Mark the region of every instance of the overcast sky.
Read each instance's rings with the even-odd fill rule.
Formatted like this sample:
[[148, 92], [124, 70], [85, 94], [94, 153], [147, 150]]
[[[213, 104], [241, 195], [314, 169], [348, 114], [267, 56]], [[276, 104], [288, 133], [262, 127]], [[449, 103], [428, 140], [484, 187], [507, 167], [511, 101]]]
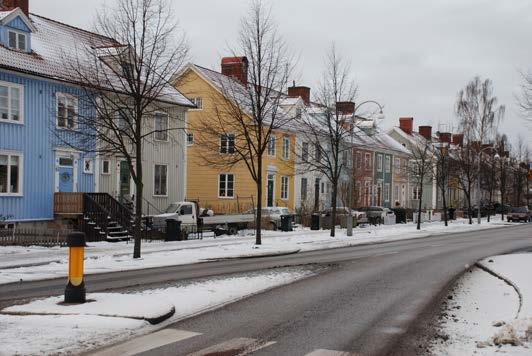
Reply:
[[[414, 126], [432, 125], [435, 132], [442, 123], [451, 126], [455, 123], [454, 104], [457, 92], [475, 75], [491, 78], [499, 101], [507, 106], [506, 117], [501, 129], [515, 139], [521, 134], [532, 146], [532, 133], [523, 120], [514, 98], [519, 92], [520, 70], [532, 69], [532, 1], [528, 0], [368, 0], [364, 1], [342, 0], [271, 0], [273, 11], [281, 33], [299, 59], [297, 84], [315, 88], [320, 80], [326, 51], [334, 41], [340, 53], [351, 62], [353, 76], [359, 87], [359, 102], [370, 98], [384, 104], [386, 119], [380, 126], [387, 128], [398, 124], [399, 116], [414, 116]], [[173, 1], [175, 13], [188, 37], [193, 62], [219, 71], [220, 58], [227, 54], [228, 45], [234, 43], [240, 19], [250, 5], [248, 0], [195, 0], [191, 1]], [[75, 26], [91, 29], [95, 12], [105, 3], [112, 4], [114, 0], [30, 0], [30, 11]]]

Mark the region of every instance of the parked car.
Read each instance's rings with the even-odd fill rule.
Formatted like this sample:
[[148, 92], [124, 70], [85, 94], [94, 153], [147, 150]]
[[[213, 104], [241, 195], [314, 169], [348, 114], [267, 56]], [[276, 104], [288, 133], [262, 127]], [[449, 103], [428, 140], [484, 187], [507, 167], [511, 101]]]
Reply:
[[385, 207], [377, 206], [368, 206], [370, 207], [365, 207], [357, 208], [358, 211], [361, 211], [366, 213], [368, 221], [373, 224], [381, 223], [385, 223], [384, 222], [385, 217], [391, 215], [395, 215], [393, 211], [390, 209]]
[[[273, 230], [276, 230], [281, 227], [281, 216], [287, 215], [292, 217], [292, 225], [294, 220], [293, 218], [294, 214], [288, 208], [284, 207], [263, 207], [261, 210], [261, 214], [262, 218], [267, 218], [269, 226], [267, 226]], [[255, 214], [256, 209], [252, 208], [245, 212], [245, 214]]]
[[515, 207], [511, 209], [510, 213], [508, 213], [507, 217], [507, 221], [510, 222], [520, 221], [527, 222], [531, 220], [531, 213], [528, 208], [528, 207], [524, 206], [526, 207]]
[[[357, 226], [361, 224], [365, 224], [369, 222], [368, 221], [366, 213], [364, 212], [352, 209], [351, 212], [352, 216], [355, 217], [357, 222]], [[336, 211], [337, 216], [345, 216], [349, 215], [349, 208], [347, 207], [338, 207], [337, 206]], [[332, 208], [328, 208], [321, 211], [321, 215], [330, 216], [332, 213]]]

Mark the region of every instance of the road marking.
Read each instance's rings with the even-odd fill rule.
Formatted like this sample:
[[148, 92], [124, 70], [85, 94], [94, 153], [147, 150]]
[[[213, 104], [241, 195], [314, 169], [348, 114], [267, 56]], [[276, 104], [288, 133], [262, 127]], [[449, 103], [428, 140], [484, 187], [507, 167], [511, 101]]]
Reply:
[[116, 356], [114, 355], [128, 356], [135, 355], [144, 352], [166, 345], [193, 337], [202, 334], [183, 330], [171, 329], [164, 329], [159, 331], [133, 339], [124, 343], [108, 348], [93, 354], [99, 356]]
[[256, 339], [248, 338], [235, 338], [209, 347], [193, 353], [192, 353], [187, 356], [223, 355], [232, 356], [242, 355], [246, 355], [256, 351], [272, 345], [276, 343], [275, 341], [265, 342]]
[[361, 355], [358, 353], [341, 351], [337, 351], [324, 349], [317, 349], [312, 352], [305, 355], [306, 356], [356, 356]]
[[440, 247], [445, 245], [443, 244], [434, 244], [430, 245], [430, 247]]
[[371, 257], [377, 257], [389, 255], [400, 253], [397, 251], [392, 251], [394, 252], [390, 252], [377, 254], [372, 255]]

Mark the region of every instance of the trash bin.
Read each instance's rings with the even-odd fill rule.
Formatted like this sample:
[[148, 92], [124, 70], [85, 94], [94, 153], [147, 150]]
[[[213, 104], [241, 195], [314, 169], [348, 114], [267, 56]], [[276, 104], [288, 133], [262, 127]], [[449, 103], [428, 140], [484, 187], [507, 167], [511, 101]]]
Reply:
[[320, 215], [318, 214], [312, 214], [311, 217], [311, 230], [319, 230], [320, 228]]
[[289, 215], [281, 215], [281, 231], [286, 232], [292, 231], [292, 217]]
[[181, 229], [181, 221], [179, 221], [172, 219], [167, 219], [166, 222], [166, 236], [165, 241], [180, 241], [182, 240]]
[[455, 213], [456, 209], [454, 208], [449, 208], [448, 211], [448, 219], [450, 220], [454, 220], [455, 218]]

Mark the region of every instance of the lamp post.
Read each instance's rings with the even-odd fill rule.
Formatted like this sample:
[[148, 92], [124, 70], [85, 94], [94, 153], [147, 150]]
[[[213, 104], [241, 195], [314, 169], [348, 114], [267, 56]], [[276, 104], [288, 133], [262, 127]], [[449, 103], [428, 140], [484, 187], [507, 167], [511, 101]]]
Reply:
[[349, 214], [346, 225], [347, 229], [347, 236], [353, 236], [353, 227], [352, 206], [353, 202], [352, 201], [353, 190], [354, 170], [353, 140], [353, 133], [355, 124], [356, 114], [357, 110], [363, 105], [371, 103], [377, 105], [379, 108], [379, 113], [377, 117], [378, 121], [384, 119], [383, 106], [377, 102], [372, 100], [368, 100], [363, 102], [356, 106], [354, 111], [352, 115], [352, 119], [350, 137], [351, 163], [351, 167], [349, 181], [349, 200], [348, 198], [349, 206], [348, 210]]
[[481, 209], [480, 205], [481, 201], [480, 196], [480, 175], [481, 167], [482, 153], [484, 150], [493, 149], [491, 146], [488, 146], [483, 148], [481, 147], [482, 145], [480, 141], [479, 144], [479, 158], [477, 164], [477, 220], [478, 224], [481, 224]]
[[[504, 194], [506, 182], [506, 179], [504, 169], [505, 169], [504, 165], [509, 159], [509, 157], [501, 157], [497, 152], [494, 157], [497, 161], [500, 161], [500, 182], [501, 204], [501, 221], [504, 221], [504, 208], [505, 210], [504, 201]], [[503, 154], [504, 156], [504, 151]]]

